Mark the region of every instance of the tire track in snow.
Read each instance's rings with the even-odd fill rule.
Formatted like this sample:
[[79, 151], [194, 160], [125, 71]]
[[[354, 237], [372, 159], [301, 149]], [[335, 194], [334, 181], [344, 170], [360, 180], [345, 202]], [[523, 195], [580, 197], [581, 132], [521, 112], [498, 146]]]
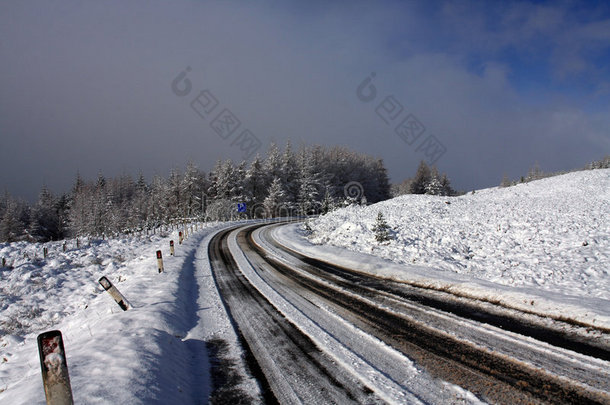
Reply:
[[[560, 400], [575, 403], [586, 401], [605, 403], [608, 399], [608, 394], [577, 384], [571, 381], [537, 372], [531, 367], [494, 354], [471, 347], [465, 346], [451, 336], [442, 336], [421, 324], [407, 320], [405, 325], [405, 318], [395, 313], [382, 304], [374, 304], [376, 294], [374, 288], [369, 288], [367, 280], [375, 284], [373, 279], [357, 273], [350, 273], [345, 269], [327, 269], [321, 270], [310, 264], [301, 263], [301, 268], [307, 268], [307, 272], [299, 270], [276, 259], [270, 259], [274, 267], [280, 272], [302, 284], [303, 288], [313, 290], [330, 302], [334, 302], [344, 309], [345, 316], [353, 322], [360, 325], [382, 339], [403, 350], [413, 353], [412, 342], [416, 342], [418, 347], [424, 348], [446, 358], [453, 359], [459, 363], [465, 361], [469, 369], [493, 379], [499, 378], [511, 384], [515, 384], [525, 391], [530, 391], [541, 399], [552, 402]], [[482, 392], [497, 394], [498, 384], [493, 384]], [[466, 385], [476, 390], [471, 381]], [[468, 379], [461, 378], [462, 383], [468, 383]], [[503, 377], [502, 370], [507, 374]], [[302, 273], [308, 274], [307, 278]]]
[[215, 237], [211, 243], [209, 253], [214, 273], [219, 289], [232, 317], [260, 366], [279, 403], [381, 403], [380, 399], [372, 395], [371, 391], [357, 382], [330, 358], [319, 350], [313, 342], [282, 315], [244, 276], [238, 268], [237, 262], [229, 251], [229, 245], [226, 239], [227, 231]]

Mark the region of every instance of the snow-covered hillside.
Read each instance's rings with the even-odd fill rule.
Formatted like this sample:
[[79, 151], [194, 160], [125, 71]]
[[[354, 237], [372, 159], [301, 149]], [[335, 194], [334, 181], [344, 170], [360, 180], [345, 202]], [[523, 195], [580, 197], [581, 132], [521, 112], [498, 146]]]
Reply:
[[[92, 241], [90, 247], [84, 238], [80, 249], [72, 239], [65, 254], [59, 242], [46, 244], [49, 248], [49, 258], [42, 259], [42, 245], [22, 242], [0, 245], [0, 256], [5, 257], [10, 267], [0, 268], [0, 404], [45, 404], [45, 396], [42, 383], [36, 337], [39, 333], [58, 328], [63, 335], [75, 404], [140, 404], [197, 403], [211, 394], [210, 367], [214, 367], [206, 353], [213, 352], [217, 358], [241, 358], [237, 340], [214, 286], [207, 257], [207, 242], [217, 230], [228, 225], [214, 223], [200, 229], [180, 246], [175, 231], [170, 234]], [[130, 302], [132, 308], [124, 313], [96, 281], [105, 274]], [[241, 382], [235, 389], [243, 389], [245, 398], [258, 396], [258, 385], [248, 376], [234, 375]], [[163, 252], [165, 272], [158, 273], [155, 252], [158, 248]], [[176, 257], [169, 256], [169, 239], [176, 240]], [[208, 293], [199, 295], [200, 288]]]
[[[312, 230], [309, 240], [315, 244], [333, 245], [382, 257], [401, 264], [414, 264], [466, 275], [504, 285], [530, 287], [565, 294], [610, 300], [610, 169], [571, 173], [511, 187], [485, 189], [456, 198], [421, 195], [406, 195], [366, 207], [353, 206], [333, 212], [309, 223]], [[393, 240], [382, 244], [376, 241], [373, 230], [379, 211], [383, 214], [392, 231]]]

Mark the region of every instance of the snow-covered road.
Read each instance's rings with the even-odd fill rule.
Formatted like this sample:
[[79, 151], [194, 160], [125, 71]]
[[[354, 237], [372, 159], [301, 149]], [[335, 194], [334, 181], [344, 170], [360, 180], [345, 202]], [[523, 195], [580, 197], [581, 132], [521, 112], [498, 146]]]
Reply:
[[[481, 398], [493, 401], [583, 401], [603, 403], [609, 401], [608, 347], [591, 345], [595, 341], [557, 334], [557, 328], [533, 322], [529, 314], [521, 314], [522, 321], [513, 312], [488, 310], [489, 303], [476, 303], [457, 297], [440, 297], [438, 291], [432, 291], [424, 299], [414, 299], [413, 287], [379, 280], [332, 266], [322, 266], [278, 247], [264, 227], [253, 232], [251, 241], [247, 231], [235, 231], [228, 236], [228, 247], [243, 276], [270, 303], [339, 365], [338, 373], [345, 369], [380, 398], [393, 403], [433, 403], [476, 402], [478, 398], [457, 385], [469, 388]], [[292, 391], [297, 399], [303, 381], [298, 378], [284, 378], [277, 372], [271, 376], [273, 388], [277, 378], [281, 378], [282, 392]], [[533, 333], [546, 342], [520, 335]], [[501, 326], [515, 323], [510, 331], [503, 330]], [[550, 342], [569, 347], [575, 351], [553, 346]], [[576, 351], [601, 356], [605, 361]], [[253, 354], [267, 359], [268, 353], [258, 353]], [[308, 384], [319, 384], [314, 380], [308, 379]]]

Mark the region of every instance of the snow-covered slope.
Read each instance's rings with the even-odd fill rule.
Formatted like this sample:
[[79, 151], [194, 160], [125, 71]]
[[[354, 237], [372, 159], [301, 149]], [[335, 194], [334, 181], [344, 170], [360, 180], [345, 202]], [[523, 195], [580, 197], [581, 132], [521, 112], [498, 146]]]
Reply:
[[[42, 260], [42, 245], [26, 243], [0, 244], [0, 257], [6, 257], [13, 268], [0, 268], [0, 404], [45, 404], [36, 339], [37, 334], [52, 329], [60, 329], [63, 335], [75, 404], [195, 404], [210, 395], [210, 367], [214, 367], [206, 355], [210, 351], [218, 358], [241, 358], [237, 339], [214, 287], [207, 256], [207, 242], [215, 232], [230, 224], [208, 224], [206, 228], [197, 232], [181, 245], [177, 243], [176, 230], [169, 235], [96, 241], [77, 249], [72, 240], [64, 254], [60, 243], [49, 244], [49, 257]], [[96, 281], [105, 274], [134, 307], [124, 313]], [[253, 397], [259, 396], [257, 383], [248, 376], [238, 375], [241, 384], [237, 387]], [[165, 272], [158, 274], [155, 252], [158, 248], [163, 252]], [[176, 240], [176, 257], [169, 256], [169, 239]]]
[[[610, 300], [610, 169], [571, 173], [511, 187], [485, 189], [456, 198], [421, 195], [406, 195], [366, 207], [353, 206], [333, 212], [309, 223], [312, 230], [309, 240], [315, 244], [332, 245], [379, 256], [397, 263], [431, 267], [505, 285], [530, 287], [564, 294]], [[373, 229], [378, 213], [382, 212], [392, 231], [394, 239], [384, 244], [377, 243]]]

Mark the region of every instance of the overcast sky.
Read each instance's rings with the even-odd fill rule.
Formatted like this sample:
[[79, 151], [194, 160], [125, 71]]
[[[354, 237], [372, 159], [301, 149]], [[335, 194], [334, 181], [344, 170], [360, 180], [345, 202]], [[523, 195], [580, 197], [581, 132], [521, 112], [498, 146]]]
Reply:
[[[83, 177], [93, 179], [101, 170], [107, 177], [124, 173], [166, 176], [172, 166], [183, 168], [189, 159], [208, 172], [219, 158], [239, 161], [252, 151], [239, 142], [243, 130], [260, 141], [263, 154], [271, 143], [341, 145], [382, 158], [394, 183], [413, 175], [419, 160], [434, 160], [441, 171], [448, 173], [455, 187], [468, 190], [497, 185], [505, 173], [514, 178], [524, 174], [536, 161], [546, 171], [576, 168], [610, 153], [610, 8], [606, 2], [386, 1], [259, 1], [255, 2], [153, 1], [13, 1], [0, 2], [0, 187], [17, 196], [34, 199], [43, 183], [56, 192], [69, 190], [78, 170]], [[240, 123], [233, 133], [214, 130], [211, 125], [215, 117], [229, 114]], [[416, 122], [401, 138], [395, 129], [403, 122], [411, 123]], [[186, 80], [176, 79], [184, 71]]]

